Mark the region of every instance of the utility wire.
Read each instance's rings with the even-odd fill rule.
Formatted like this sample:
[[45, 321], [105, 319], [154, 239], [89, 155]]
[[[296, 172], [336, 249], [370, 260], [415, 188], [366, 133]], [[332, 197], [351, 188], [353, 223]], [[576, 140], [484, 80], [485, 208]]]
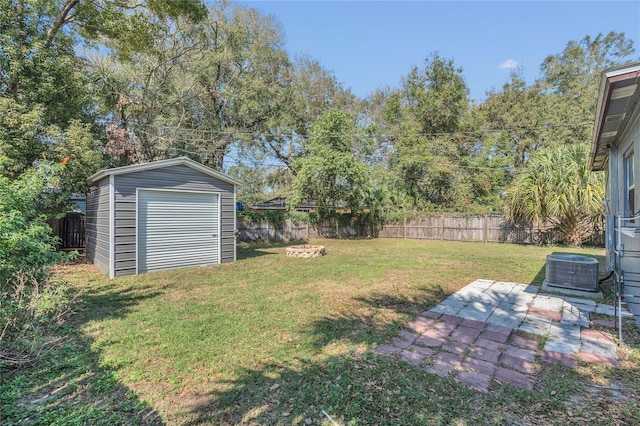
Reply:
[[[330, 137], [344, 137], [344, 134], [325, 134], [317, 136], [305, 135], [289, 132], [259, 132], [219, 130], [164, 126], [152, 124], [144, 124], [138, 125], [131, 122], [126, 123], [137, 127], [133, 130], [142, 132], [154, 137], [163, 137], [159, 134], [144, 129], [153, 129], [165, 133], [180, 133], [184, 134], [201, 135], [197, 138], [186, 138], [181, 140], [188, 141], [193, 141], [205, 139], [209, 136], [249, 137], [255, 141], [259, 141], [262, 139], [299, 139], [306, 140]], [[493, 128], [484, 128], [475, 130], [463, 131], [418, 133], [386, 133], [370, 135], [347, 135], [352, 138], [365, 139], [370, 138], [385, 139], [403, 137], [422, 137], [445, 136], [468, 135], [508, 132], [549, 130], [558, 129], [593, 126], [593, 122], [583, 122], [579, 123], [551, 124], [536, 126]], [[117, 122], [106, 123], [109, 124], [122, 124]]]
[[[198, 155], [203, 155], [203, 151], [189, 149], [188, 145], [193, 144], [194, 148], [205, 145], [208, 150], [214, 150], [210, 155], [216, 155], [215, 148], [224, 148], [228, 143], [230, 138], [234, 139], [245, 140], [249, 137], [256, 142], [270, 138], [304, 141], [313, 139], [315, 137], [290, 133], [278, 132], [265, 133], [242, 131], [205, 130], [194, 128], [177, 128], [168, 126], [148, 124], [138, 125], [128, 121], [128, 125], [134, 124], [136, 128], [131, 131], [133, 137], [138, 132], [156, 142], [175, 143], [176, 139], [187, 146], [179, 147], [174, 145], [168, 148], [176, 153]], [[395, 134], [381, 134], [373, 136], [365, 135], [348, 135], [352, 140], [372, 138], [383, 139], [410, 138], [441, 136], [453, 136], [508, 132], [544, 130], [593, 126], [589, 121], [580, 123], [571, 123], [525, 127], [482, 129], [471, 131]], [[266, 161], [244, 160], [226, 153], [223, 158], [225, 162], [250, 167], [261, 167], [279, 169], [289, 169], [286, 165], [273, 164]], [[434, 166], [473, 170], [514, 170], [513, 166], [500, 166], [494, 167], [432, 162], [428, 164]], [[217, 136], [227, 139], [218, 147], [211, 145], [212, 140]], [[344, 137], [344, 134], [324, 134], [316, 138], [335, 137]], [[121, 124], [116, 122], [106, 124]], [[282, 161], [277, 159], [273, 161]]]

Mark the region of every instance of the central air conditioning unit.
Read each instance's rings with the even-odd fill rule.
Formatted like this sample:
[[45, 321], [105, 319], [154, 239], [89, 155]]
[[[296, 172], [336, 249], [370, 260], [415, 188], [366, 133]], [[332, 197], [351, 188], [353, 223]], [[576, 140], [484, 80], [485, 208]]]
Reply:
[[586, 256], [569, 254], [552, 254], [547, 256], [546, 269], [546, 276], [545, 283], [549, 286], [585, 291], [590, 291], [594, 292], [598, 291], [598, 282], [599, 264], [597, 260]]

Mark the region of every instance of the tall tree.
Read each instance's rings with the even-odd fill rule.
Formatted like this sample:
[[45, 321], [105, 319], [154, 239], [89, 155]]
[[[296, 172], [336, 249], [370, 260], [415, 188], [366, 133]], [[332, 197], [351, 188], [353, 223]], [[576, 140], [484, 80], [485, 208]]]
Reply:
[[0, 155], [8, 157], [1, 170], [2, 174], [14, 178], [30, 168], [36, 160], [44, 155], [54, 157], [54, 147], [58, 140], [52, 134], [64, 130], [72, 120], [91, 121], [90, 112], [91, 101], [81, 66], [74, 52], [74, 39], [72, 34], [54, 26], [54, 20], [59, 4], [49, 1], [3, 1], [0, 5], [0, 97], [3, 115], [0, 119]]
[[[127, 40], [126, 49], [120, 50], [123, 55], [136, 49], [144, 49], [155, 36], [157, 27], [154, 20], [167, 16], [187, 15], [194, 19], [201, 18], [204, 10], [199, 0], [188, 0], [161, 2], [152, 1], [133, 4], [126, 2], [63, 0], [5, 0], [0, 3], [0, 97], [5, 115], [0, 121], [0, 155], [8, 158], [0, 168], [0, 173], [14, 179], [27, 170], [40, 158], [63, 163], [66, 177], [60, 183], [69, 191], [86, 189], [85, 178], [103, 165], [99, 140], [101, 133], [95, 124], [96, 104], [90, 91], [83, 63], [76, 55], [81, 44], [94, 44], [100, 41], [103, 47], [117, 45], [114, 40]], [[154, 12], [153, 19], [143, 20], [140, 12], [144, 7]]]
[[464, 80], [462, 67], [457, 67], [452, 59], [442, 58], [436, 51], [431, 58], [427, 58], [425, 67], [421, 70], [415, 66], [404, 80], [403, 89], [406, 104], [411, 111], [411, 115], [419, 122], [421, 132], [426, 134], [451, 133], [459, 128], [461, 118], [468, 108], [468, 89]]
[[353, 116], [346, 112], [338, 110], [333, 110], [323, 115], [311, 125], [309, 133], [309, 138], [305, 145], [305, 155], [295, 160], [293, 166], [297, 171], [293, 184], [295, 193], [291, 198], [290, 205], [295, 206], [304, 199], [312, 199], [316, 201], [320, 218], [330, 217], [336, 213], [337, 208], [349, 209], [354, 212], [358, 212], [362, 210], [369, 188], [368, 168], [357, 156], [357, 144], [361, 137]]
[[278, 113], [273, 115], [266, 126], [267, 130], [261, 140], [264, 151], [283, 163], [294, 175], [296, 170], [292, 168], [293, 161], [303, 152], [302, 141], [308, 137], [310, 125], [322, 115], [333, 109], [341, 109], [353, 111], [356, 103], [356, 98], [350, 91], [343, 88], [332, 73], [322, 67], [318, 61], [306, 56], [300, 56], [295, 59], [285, 73], [282, 85], [278, 91], [274, 100], [280, 107]]
[[392, 145], [389, 165], [406, 185], [406, 191], [414, 201], [416, 207], [451, 208], [458, 204], [467, 204], [472, 196], [463, 188], [469, 188], [465, 171], [459, 167], [463, 157], [467, 156], [469, 147], [468, 140], [460, 132], [466, 132], [465, 116], [468, 110], [468, 89], [462, 75], [462, 69], [454, 64], [453, 60], [441, 58], [436, 52], [427, 62], [423, 69], [414, 68], [403, 81], [401, 90], [390, 93], [382, 115], [385, 121], [383, 128], [392, 133], [387, 135]]
[[606, 68], [628, 60], [634, 51], [632, 42], [620, 33], [611, 32], [605, 35], [599, 34], [594, 38], [587, 36], [579, 41], [570, 41], [561, 53], [548, 56], [541, 65], [542, 78], [527, 86], [519, 69], [512, 73], [511, 80], [503, 86], [501, 91], [490, 91], [486, 101], [473, 110], [483, 131], [480, 141], [488, 165], [504, 167], [505, 173], [504, 185], [508, 184], [519, 175], [536, 151], [556, 145], [588, 143], [592, 139], [591, 135], [600, 72]]
[[511, 75], [511, 81], [504, 84], [501, 91], [490, 91], [484, 103], [475, 108], [474, 112], [478, 118], [483, 131], [482, 140], [483, 145], [491, 150], [495, 160], [501, 159], [502, 165], [508, 167], [513, 177], [528, 160], [531, 153], [544, 145], [546, 120], [549, 115], [546, 111], [550, 106], [547, 98], [539, 84], [527, 85], [520, 71], [516, 70]]
[[197, 23], [178, 18], [174, 21], [166, 21], [150, 49], [125, 57], [113, 54], [108, 58], [97, 58], [93, 65], [102, 93], [109, 99], [114, 119], [121, 124], [112, 130], [114, 152], [129, 154], [128, 162], [150, 161], [155, 159], [187, 154], [220, 170], [230, 145], [242, 139], [252, 140], [255, 135], [264, 133], [268, 122], [277, 112], [280, 105], [273, 101], [283, 83], [283, 75], [289, 64], [278, 27], [271, 18], [262, 16], [256, 10], [223, 4], [210, 9], [209, 17]]
[[592, 140], [592, 122], [595, 112], [600, 74], [606, 68], [628, 61], [635, 51], [632, 40], [626, 39], [625, 34], [612, 31], [605, 35], [600, 32], [596, 37], [586, 36], [581, 41], [569, 41], [561, 53], [548, 56], [541, 65], [542, 77], [540, 84], [549, 97], [549, 108], [542, 112], [545, 121], [553, 127], [546, 133], [550, 143], [584, 143]]

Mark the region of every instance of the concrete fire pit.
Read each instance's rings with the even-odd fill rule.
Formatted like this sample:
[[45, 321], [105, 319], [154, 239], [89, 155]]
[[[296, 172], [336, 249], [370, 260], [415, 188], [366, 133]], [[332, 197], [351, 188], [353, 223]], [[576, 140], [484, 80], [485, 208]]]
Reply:
[[318, 245], [300, 245], [296, 246], [291, 246], [286, 248], [286, 257], [307, 258], [312, 258], [319, 257], [325, 255], [325, 247]]

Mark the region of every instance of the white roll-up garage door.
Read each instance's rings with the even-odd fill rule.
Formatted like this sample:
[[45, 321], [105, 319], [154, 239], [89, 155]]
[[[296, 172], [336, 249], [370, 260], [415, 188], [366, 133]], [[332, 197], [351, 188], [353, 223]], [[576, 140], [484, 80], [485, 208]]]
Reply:
[[137, 228], [138, 236], [138, 273], [215, 264], [219, 263], [219, 201], [218, 194], [175, 191], [138, 190], [138, 211]]

